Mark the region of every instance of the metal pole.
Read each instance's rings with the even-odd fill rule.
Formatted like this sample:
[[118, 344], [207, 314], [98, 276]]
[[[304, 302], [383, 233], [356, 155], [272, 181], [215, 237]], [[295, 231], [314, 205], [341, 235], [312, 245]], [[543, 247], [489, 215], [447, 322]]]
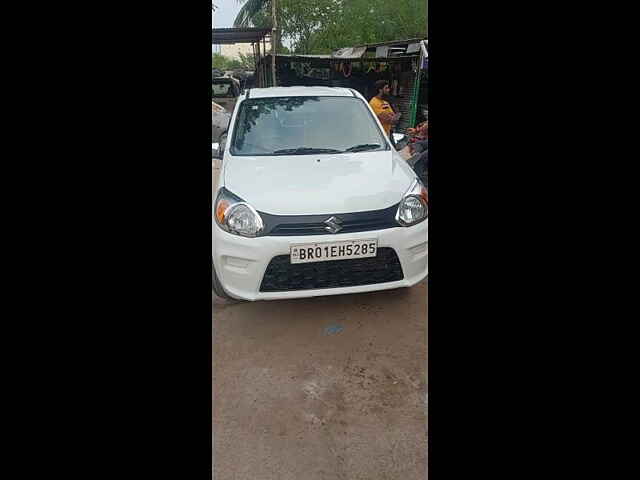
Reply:
[[252, 43], [253, 56], [254, 62], [254, 86], [257, 82], [257, 68], [258, 64], [256, 50], [256, 44], [254, 43]]
[[275, 47], [276, 41], [277, 22], [276, 13], [276, 0], [272, 0], [272, 29], [271, 42], [272, 70], [272, 85], [276, 87], [276, 45]]
[[414, 82], [414, 88], [412, 93], [411, 100], [409, 118], [409, 127], [415, 127], [416, 118], [417, 114], [417, 103], [419, 95], [421, 74], [422, 58], [422, 49], [420, 49], [420, 54], [418, 57], [417, 73]]
[[263, 87], [262, 70], [261, 55], [260, 44], [260, 40], [258, 40], [257, 45], [257, 60], [256, 67], [257, 83], [258, 87]]
[[267, 87], [268, 85], [268, 72], [267, 70], [268, 66], [266, 63], [266, 56], [267, 52], [266, 45], [266, 35], [264, 35], [262, 39], [263, 45], [263, 51], [262, 49], [264, 60], [265, 60], [262, 64], [262, 69], [263, 83], [264, 81], [263, 87]]

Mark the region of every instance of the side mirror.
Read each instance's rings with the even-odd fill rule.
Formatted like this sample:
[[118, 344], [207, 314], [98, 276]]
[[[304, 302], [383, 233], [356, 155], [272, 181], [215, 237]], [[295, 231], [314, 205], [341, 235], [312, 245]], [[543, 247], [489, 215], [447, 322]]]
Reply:
[[215, 143], [212, 143], [212, 158], [222, 160], [224, 152], [226, 146], [227, 136], [227, 132], [225, 132], [220, 135], [219, 141]]

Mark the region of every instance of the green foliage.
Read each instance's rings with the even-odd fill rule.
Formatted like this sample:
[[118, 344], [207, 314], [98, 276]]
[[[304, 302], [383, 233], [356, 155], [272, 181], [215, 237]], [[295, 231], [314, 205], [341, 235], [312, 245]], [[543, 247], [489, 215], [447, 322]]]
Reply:
[[222, 55], [218, 53], [213, 53], [212, 58], [212, 68], [216, 68], [223, 71], [227, 69], [227, 58]]
[[[426, 0], [278, 0], [278, 25], [281, 32], [281, 37], [291, 43], [293, 52], [304, 54], [328, 53], [336, 49], [351, 46], [411, 38], [426, 37], [427, 33], [426, 22], [427, 9]], [[271, 0], [237, 0], [243, 5], [235, 21], [235, 26], [248, 26], [267, 27], [271, 26]], [[278, 41], [278, 51], [282, 53], [282, 42]]]
[[426, 2], [422, 0], [350, 0], [336, 2], [339, 8], [325, 20], [321, 29], [315, 31], [311, 40], [315, 53], [326, 53], [337, 49], [351, 46], [422, 37], [426, 37]]
[[215, 52], [212, 56], [212, 68], [216, 68], [222, 71], [237, 70], [254, 70], [255, 66], [254, 57], [251, 55], [245, 55], [240, 52], [240, 60], [236, 59], [231, 59]]
[[249, 27], [253, 26], [258, 27], [266, 27], [271, 26], [270, 18], [271, 14], [271, 4], [270, 0], [237, 0], [238, 2], [243, 4], [234, 22], [234, 27]]
[[304, 54], [310, 54], [314, 53], [314, 46], [313, 42], [314, 34], [322, 29], [325, 24], [330, 23], [335, 11], [337, 0], [315, 0], [311, 1], [305, 0], [279, 0], [282, 22], [282, 34], [291, 44], [293, 53]]
[[253, 55], [246, 55], [242, 53], [239, 53], [240, 59], [240, 64], [242, 69], [245, 70], [255, 70], [255, 59]]

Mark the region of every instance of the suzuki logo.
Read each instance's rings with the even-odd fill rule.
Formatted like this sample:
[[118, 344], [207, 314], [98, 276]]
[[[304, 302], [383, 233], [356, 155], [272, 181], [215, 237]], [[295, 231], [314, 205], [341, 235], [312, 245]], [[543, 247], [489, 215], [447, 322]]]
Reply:
[[325, 229], [327, 231], [334, 234], [338, 232], [342, 229], [342, 225], [341, 227], [342, 222], [339, 218], [332, 216], [324, 222], [326, 224]]

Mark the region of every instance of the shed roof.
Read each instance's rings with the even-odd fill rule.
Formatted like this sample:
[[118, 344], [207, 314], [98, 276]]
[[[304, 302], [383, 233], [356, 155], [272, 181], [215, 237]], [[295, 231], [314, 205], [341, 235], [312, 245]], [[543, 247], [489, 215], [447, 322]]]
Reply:
[[271, 33], [271, 28], [214, 28], [212, 31], [212, 43], [217, 45], [222, 44], [247, 43], [256, 43], [262, 40], [263, 38]]

